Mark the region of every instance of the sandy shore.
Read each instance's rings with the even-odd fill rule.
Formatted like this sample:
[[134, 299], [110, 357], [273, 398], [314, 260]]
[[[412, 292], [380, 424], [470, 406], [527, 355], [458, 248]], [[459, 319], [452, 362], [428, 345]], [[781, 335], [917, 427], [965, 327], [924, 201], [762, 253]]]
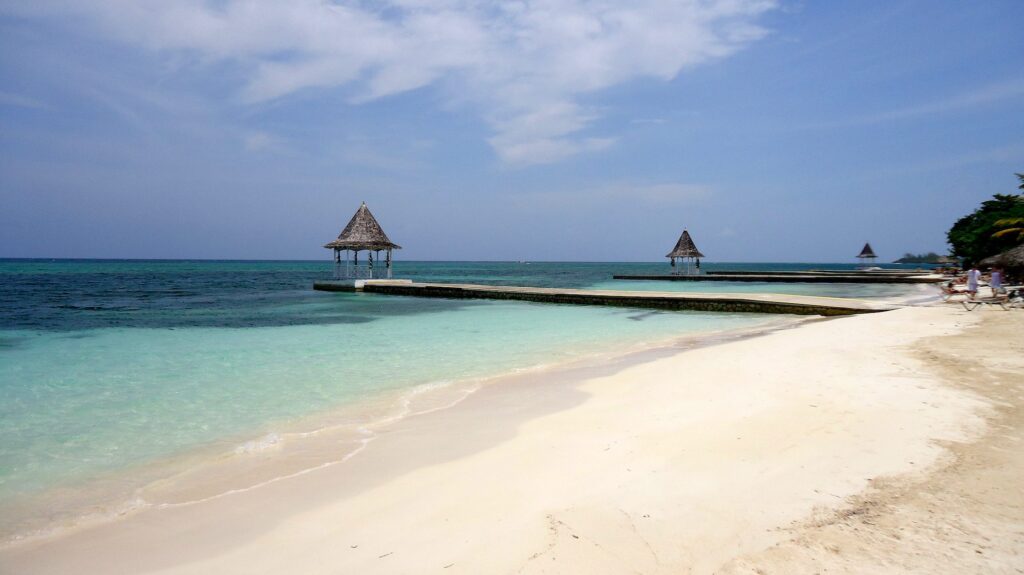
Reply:
[[936, 306], [837, 319], [645, 361], [576, 369], [558, 376], [487, 387], [452, 408], [401, 420], [346, 463], [193, 505], [148, 510], [113, 522], [0, 550], [0, 573], [571, 573], [1018, 572], [1024, 562], [1024, 448], [1024, 317], [1019, 312], [967, 311]]

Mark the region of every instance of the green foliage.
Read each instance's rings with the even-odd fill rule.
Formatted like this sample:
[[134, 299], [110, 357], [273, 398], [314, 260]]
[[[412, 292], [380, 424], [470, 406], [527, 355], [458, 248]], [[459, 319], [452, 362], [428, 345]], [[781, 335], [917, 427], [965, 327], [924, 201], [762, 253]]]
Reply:
[[[1017, 233], [998, 233], [1013, 226], [1009, 223], [999, 224], [998, 222], [1007, 220], [1014, 221], [1024, 217], [1024, 195], [1010, 195], [996, 194], [993, 198], [982, 203], [980, 207], [971, 214], [959, 219], [947, 233], [947, 239], [952, 248], [951, 253], [964, 259], [967, 265], [973, 264], [986, 257], [994, 255], [1018, 245], [1024, 239]], [[1016, 174], [1021, 181], [1021, 186], [1024, 190], [1024, 175]]]
[[1024, 242], [1024, 217], [1006, 218], [996, 221], [995, 226], [999, 230], [993, 233], [993, 238], [1000, 238], [1007, 237], [1011, 239], [1015, 238], [1017, 242]]

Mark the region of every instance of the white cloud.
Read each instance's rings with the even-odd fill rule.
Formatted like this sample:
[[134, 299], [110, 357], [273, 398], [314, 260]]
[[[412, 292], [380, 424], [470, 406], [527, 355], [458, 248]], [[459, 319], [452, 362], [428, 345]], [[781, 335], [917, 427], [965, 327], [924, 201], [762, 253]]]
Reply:
[[500, 158], [510, 164], [545, 163], [610, 146], [612, 138], [587, 133], [601, 113], [580, 103], [581, 97], [643, 76], [671, 80], [684, 69], [727, 56], [765, 35], [757, 17], [776, 6], [773, 0], [636, 0], [628, 3], [605, 0], [508, 1], [496, 4], [479, 0], [393, 0], [375, 3], [355, 1], [295, 0], [287, 2], [264, 0], [164, 0], [156, 3], [133, 0], [96, 0], [86, 3], [59, 0], [3, 5], [0, 10], [26, 16], [50, 17], [90, 23], [100, 33], [162, 53], [194, 55], [198, 62], [231, 62], [239, 67], [245, 85], [238, 87], [243, 100], [252, 103], [278, 99], [301, 90], [345, 86], [355, 104], [432, 85], [445, 84], [447, 93], [476, 108], [495, 133], [489, 141]]
[[398, 171], [407, 171], [421, 168], [426, 164], [421, 160], [422, 151], [430, 149], [432, 143], [424, 141], [405, 142], [397, 145], [393, 142], [382, 140], [377, 141], [361, 138], [349, 138], [340, 151], [340, 157], [346, 164], [359, 167], [393, 172]]
[[894, 178], [910, 176], [921, 174], [932, 174], [944, 172], [955, 172], [971, 166], [989, 164], [996, 166], [1009, 163], [1013, 166], [1019, 165], [1020, 158], [1024, 157], [1024, 144], [1015, 142], [993, 148], [972, 150], [968, 152], [959, 152], [952, 155], [948, 154], [913, 162], [904, 162], [888, 167], [859, 172], [855, 177], [855, 181], [872, 182], [891, 182]]
[[242, 138], [245, 149], [251, 152], [256, 152], [282, 150], [284, 145], [275, 137], [268, 133], [260, 131], [244, 134]]
[[828, 128], [836, 128], [876, 124], [913, 118], [931, 116], [984, 106], [992, 103], [1024, 97], [1024, 80], [1014, 78], [1006, 81], [980, 86], [970, 91], [927, 102], [843, 120], [814, 124], [806, 127], [811, 129]]
[[533, 208], [542, 207], [546, 209], [579, 208], [584, 205], [592, 209], [604, 210], [611, 206], [645, 206], [649, 208], [677, 208], [697, 205], [714, 193], [713, 189], [705, 185], [674, 182], [656, 183], [613, 182], [602, 185], [570, 189], [562, 189], [522, 193], [515, 195], [518, 201]]
[[668, 122], [663, 118], [636, 118], [632, 120], [631, 119], [630, 123], [636, 125], [662, 125]]
[[44, 110], [52, 108], [47, 104], [34, 98], [19, 94], [4, 92], [0, 92], [0, 105]]
[[605, 193], [612, 197], [641, 201], [649, 203], [672, 205], [691, 204], [706, 197], [712, 193], [711, 189], [705, 185], [677, 183], [662, 183], [649, 185], [633, 185], [621, 184], [605, 188]]
[[979, 87], [972, 91], [949, 97], [945, 99], [885, 112], [864, 118], [865, 121], [879, 122], [912, 117], [939, 114], [956, 110], [976, 107], [1003, 100], [1018, 98], [1024, 96], [1024, 80], [1013, 79], [1008, 81]]

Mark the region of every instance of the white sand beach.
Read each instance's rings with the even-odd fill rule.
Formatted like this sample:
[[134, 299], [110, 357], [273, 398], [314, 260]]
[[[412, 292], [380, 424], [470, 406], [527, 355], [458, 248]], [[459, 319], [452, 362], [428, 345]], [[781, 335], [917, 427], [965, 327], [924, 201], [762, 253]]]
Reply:
[[521, 378], [485, 387], [454, 407], [401, 420], [345, 463], [192, 505], [146, 510], [118, 520], [0, 549], [0, 571], [7, 573], [361, 573], [963, 573], [1020, 573], [1024, 562], [1024, 366], [1024, 317], [1019, 312], [967, 311], [951, 307], [914, 307], [888, 312], [814, 322], [752, 338], [615, 364]]

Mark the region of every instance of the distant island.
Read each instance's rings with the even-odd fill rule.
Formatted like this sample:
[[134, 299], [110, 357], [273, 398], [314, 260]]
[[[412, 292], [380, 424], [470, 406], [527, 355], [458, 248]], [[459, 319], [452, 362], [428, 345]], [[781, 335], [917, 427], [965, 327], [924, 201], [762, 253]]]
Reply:
[[894, 261], [894, 263], [921, 264], [940, 264], [951, 263], [952, 259], [947, 256], [942, 256], [933, 252], [930, 252], [926, 254], [917, 254], [905, 253], [904, 256]]

